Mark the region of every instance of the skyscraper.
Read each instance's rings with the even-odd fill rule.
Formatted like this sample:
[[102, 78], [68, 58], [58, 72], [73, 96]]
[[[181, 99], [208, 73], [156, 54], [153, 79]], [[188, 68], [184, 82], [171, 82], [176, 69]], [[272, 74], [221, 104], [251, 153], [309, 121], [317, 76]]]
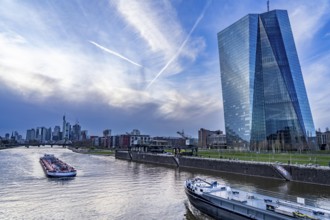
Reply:
[[62, 134], [62, 139], [65, 140], [66, 140], [67, 136], [66, 129], [67, 131], [66, 125], [67, 123], [66, 122], [65, 115], [63, 115], [63, 119]]
[[249, 14], [225, 29], [218, 33], [218, 41], [220, 60], [225, 126], [228, 146], [259, 150], [263, 149], [274, 150], [301, 150], [314, 147], [310, 140], [315, 136], [315, 130], [295, 45], [287, 11], [283, 10], [274, 10], [259, 14]]

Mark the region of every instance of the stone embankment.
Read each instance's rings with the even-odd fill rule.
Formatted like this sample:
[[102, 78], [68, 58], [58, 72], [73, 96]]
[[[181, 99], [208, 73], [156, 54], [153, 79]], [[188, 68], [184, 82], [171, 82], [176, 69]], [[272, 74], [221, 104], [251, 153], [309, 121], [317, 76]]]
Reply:
[[254, 176], [287, 180], [297, 182], [311, 183], [330, 186], [330, 168], [326, 167], [309, 167], [294, 165], [282, 165], [260, 162], [239, 161], [235, 160], [217, 159], [190, 157], [183, 156], [181, 157], [176, 157], [172, 155], [143, 153], [123, 151], [116, 151], [115, 156], [118, 159], [127, 160], [137, 162], [151, 163], [175, 167], [192, 168], [196, 169], [239, 174], [244, 175]]

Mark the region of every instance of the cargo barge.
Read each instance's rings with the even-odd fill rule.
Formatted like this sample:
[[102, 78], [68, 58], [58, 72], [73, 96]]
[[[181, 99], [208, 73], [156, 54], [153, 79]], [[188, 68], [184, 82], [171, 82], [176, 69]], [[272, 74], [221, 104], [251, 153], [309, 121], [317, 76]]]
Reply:
[[224, 184], [220, 184], [216, 181], [208, 181], [201, 178], [187, 179], [184, 185], [186, 195], [192, 205], [202, 212], [216, 219], [237, 220], [249, 219], [276, 220], [306, 219], [317, 220], [323, 220], [330, 219], [330, 207], [327, 209], [305, 205], [305, 200], [302, 198], [297, 198], [297, 202], [281, 200], [277, 198], [260, 194], [247, 192], [242, 190], [232, 189], [231, 187]]
[[77, 172], [73, 167], [60, 160], [57, 158], [52, 154], [45, 154], [44, 156], [40, 158], [40, 162], [46, 175], [49, 177], [72, 177], [76, 176]]

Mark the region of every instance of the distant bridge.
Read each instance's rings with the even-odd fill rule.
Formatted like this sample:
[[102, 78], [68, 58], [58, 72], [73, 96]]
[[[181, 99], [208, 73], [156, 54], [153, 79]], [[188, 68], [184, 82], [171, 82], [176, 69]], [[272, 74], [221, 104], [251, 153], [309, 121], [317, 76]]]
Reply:
[[12, 148], [24, 146], [28, 148], [31, 146], [35, 146], [39, 147], [43, 146], [47, 147], [46, 146], [54, 147], [52, 146], [61, 146], [63, 147], [72, 146], [72, 142], [71, 141], [69, 142], [63, 142], [47, 143], [21, 143], [9, 144], [5, 144], [1, 146], [0, 147], [1, 148]]

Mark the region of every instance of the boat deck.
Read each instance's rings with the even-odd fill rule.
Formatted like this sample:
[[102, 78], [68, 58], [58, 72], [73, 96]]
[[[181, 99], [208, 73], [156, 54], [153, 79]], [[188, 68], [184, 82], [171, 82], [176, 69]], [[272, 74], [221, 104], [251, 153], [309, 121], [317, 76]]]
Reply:
[[72, 167], [55, 157], [53, 155], [45, 154], [45, 156], [40, 158], [40, 161], [47, 175], [51, 177], [64, 177], [75, 176], [76, 174], [76, 170]]
[[305, 205], [304, 202], [305, 202], [303, 198], [298, 198], [298, 202], [293, 202], [279, 199], [271, 196], [263, 195], [256, 193], [247, 192], [242, 190], [237, 189], [233, 189], [228, 186], [219, 184], [216, 182], [208, 182], [200, 179], [190, 183], [189, 187], [193, 189], [196, 193], [200, 195], [205, 194], [212, 195], [213, 197], [220, 198], [227, 200], [233, 201], [247, 205], [258, 209], [272, 211], [276, 213], [280, 214], [294, 218], [311, 219], [316, 219], [323, 220], [330, 219], [330, 210], [311, 206]]

